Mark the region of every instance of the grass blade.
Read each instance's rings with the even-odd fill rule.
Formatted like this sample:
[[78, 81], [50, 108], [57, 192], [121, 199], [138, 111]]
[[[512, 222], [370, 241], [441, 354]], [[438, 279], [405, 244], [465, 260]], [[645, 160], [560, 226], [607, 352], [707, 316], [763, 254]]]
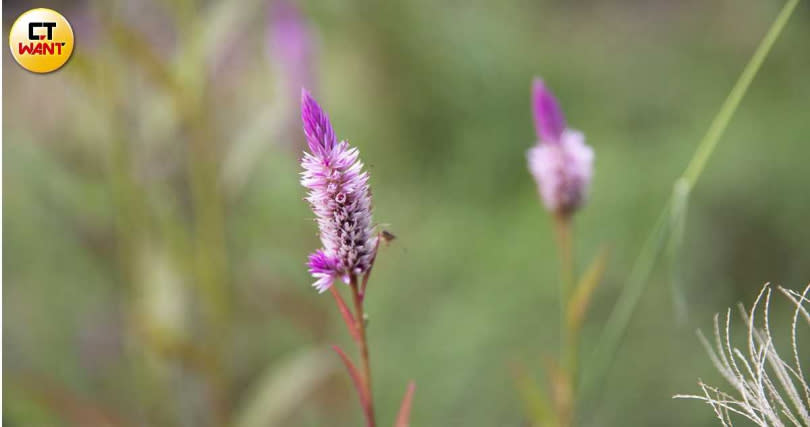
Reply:
[[[584, 378], [586, 390], [592, 390], [599, 384], [615, 358], [616, 353], [657, 259], [671, 232], [667, 219], [677, 194], [675, 190], [658, 220], [651, 231], [631, 271], [630, 277], [610, 315], [593, 354], [591, 369]], [[684, 172], [678, 181], [682, 182], [683, 190], [688, 194], [697, 182], [746, 92], [768, 54], [784, 28], [797, 5], [799, 0], [788, 0], [762, 40], [715, 117]]]
[[681, 255], [684, 237], [690, 190], [684, 179], [679, 179], [675, 184], [672, 197], [672, 207], [670, 213], [670, 221], [671, 233], [667, 247], [667, 253], [670, 275], [670, 285], [673, 309], [677, 325], [681, 326], [685, 324], [688, 314], [688, 308], [685, 293], [681, 267]]

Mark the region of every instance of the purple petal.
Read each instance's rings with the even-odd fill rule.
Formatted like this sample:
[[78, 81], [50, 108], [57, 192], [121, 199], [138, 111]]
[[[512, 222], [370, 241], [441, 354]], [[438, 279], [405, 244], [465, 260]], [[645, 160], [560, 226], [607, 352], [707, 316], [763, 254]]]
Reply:
[[536, 78], [533, 83], [532, 96], [532, 104], [534, 119], [538, 137], [542, 141], [552, 143], [558, 143], [566, 126], [565, 118], [557, 100], [549, 89], [545, 85], [542, 79]]
[[312, 285], [321, 293], [327, 290], [331, 286], [337, 275], [336, 268], [337, 262], [335, 259], [331, 258], [322, 250], [318, 250], [310, 255], [308, 263], [309, 271], [316, 280], [316, 282]]
[[324, 251], [319, 249], [309, 256], [308, 266], [312, 274], [318, 273], [335, 274], [336, 260], [328, 256]]
[[312, 97], [306, 89], [302, 89], [302, 104], [301, 108], [303, 125], [304, 130], [310, 150], [313, 154], [318, 155], [329, 153], [336, 144], [336, 137], [328, 116]]

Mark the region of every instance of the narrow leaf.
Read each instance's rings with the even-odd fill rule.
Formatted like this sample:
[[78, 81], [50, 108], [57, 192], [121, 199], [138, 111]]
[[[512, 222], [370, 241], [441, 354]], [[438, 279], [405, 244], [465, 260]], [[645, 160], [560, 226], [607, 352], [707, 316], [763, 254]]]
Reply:
[[671, 235], [667, 247], [667, 255], [670, 273], [670, 286], [672, 297], [673, 309], [677, 324], [684, 325], [688, 315], [681, 264], [681, 257], [688, 205], [690, 193], [690, 185], [682, 178], [676, 181], [673, 191], [672, 198], [672, 208], [670, 214], [670, 219]]
[[515, 382], [515, 386], [527, 411], [532, 426], [549, 426], [558, 424], [556, 423], [549, 398], [545, 392], [530, 376], [523, 367], [515, 365], [512, 370]]
[[356, 389], [365, 415], [370, 426], [374, 424], [371, 418], [371, 414], [370, 399], [367, 393], [367, 389], [365, 386], [365, 381], [363, 377], [342, 349], [338, 345], [333, 345], [332, 348], [340, 357], [343, 361], [347, 369]]
[[354, 341], [359, 345], [361, 338], [355, 320], [352, 315], [351, 312], [335, 286], [333, 285], [328, 288], [334, 297], [337, 305], [345, 323]]
[[398, 416], [394, 427], [409, 427], [410, 423], [410, 416], [413, 396], [415, 389], [415, 384], [412, 380], [407, 387], [406, 393], [402, 401]]
[[551, 400], [554, 406], [554, 410], [558, 419], [560, 425], [570, 425], [572, 416], [571, 409], [573, 405], [573, 389], [570, 378], [557, 361], [549, 357], [544, 360], [549, 379], [551, 392]]
[[602, 248], [590, 265], [581, 279], [568, 302], [567, 319], [569, 330], [574, 331], [578, 331], [584, 319], [586, 311], [594, 291], [604, 275], [608, 254], [606, 249]]

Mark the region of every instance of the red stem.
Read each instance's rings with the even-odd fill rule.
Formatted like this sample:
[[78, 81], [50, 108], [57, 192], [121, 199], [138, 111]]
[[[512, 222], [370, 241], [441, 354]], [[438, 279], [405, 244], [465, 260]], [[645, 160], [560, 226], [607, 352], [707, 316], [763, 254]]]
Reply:
[[367, 427], [375, 427], [374, 404], [373, 406], [372, 384], [369, 353], [368, 348], [365, 329], [365, 323], [363, 305], [363, 297], [361, 293], [356, 275], [351, 275], [350, 281], [355, 309], [355, 320], [359, 337], [360, 337], [359, 344], [363, 368], [363, 377], [366, 394], [368, 397], [368, 405], [366, 409]]

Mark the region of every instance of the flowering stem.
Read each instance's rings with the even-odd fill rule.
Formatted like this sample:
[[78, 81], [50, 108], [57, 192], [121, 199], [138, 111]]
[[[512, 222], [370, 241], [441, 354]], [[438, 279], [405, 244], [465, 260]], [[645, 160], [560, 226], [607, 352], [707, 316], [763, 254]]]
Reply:
[[365, 323], [363, 305], [363, 296], [360, 289], [357, 276], [352, 274], [350, 278], [350, 284], [354, 303], [355, 313], [355, 323], [357, 330], [359, 339], [358, 344], [361, 355], [363, 368], [363, 378], [366, 395], [368, 396], [368, 404], [366, 416], [368, 427], [375, 427], [375, 421], [373, 400], [372, 393], [372, 383], [370, 365], [370, 361], [365, 328]]

